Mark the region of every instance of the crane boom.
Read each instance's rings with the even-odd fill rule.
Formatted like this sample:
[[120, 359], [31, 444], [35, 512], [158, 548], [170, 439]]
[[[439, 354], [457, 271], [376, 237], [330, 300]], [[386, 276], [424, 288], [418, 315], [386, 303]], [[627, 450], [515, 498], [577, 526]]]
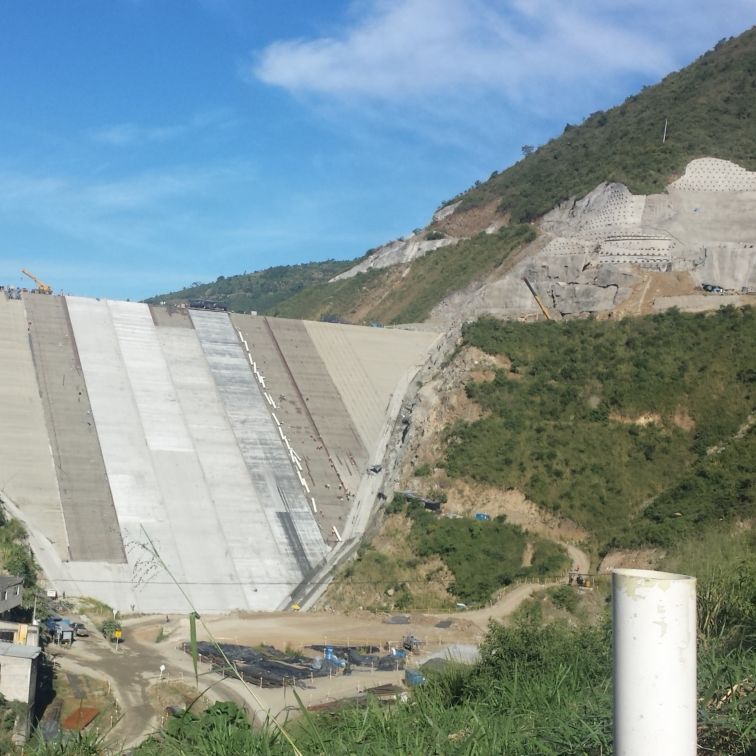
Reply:
[[49, 295], [53, 293], [52, 287], [45, 283], [39, 279], [26, 269], [22, 269], [21, 272], [28, 277], [34, 281], [37, 286], [37, 292], [41, 294], [47, 294]]
[[531, 284], [528, 279], [524, 277], [523, 280], [527, 286], [536, 302], [547, 320], [552, 320], [551, 316], [539, 297]]

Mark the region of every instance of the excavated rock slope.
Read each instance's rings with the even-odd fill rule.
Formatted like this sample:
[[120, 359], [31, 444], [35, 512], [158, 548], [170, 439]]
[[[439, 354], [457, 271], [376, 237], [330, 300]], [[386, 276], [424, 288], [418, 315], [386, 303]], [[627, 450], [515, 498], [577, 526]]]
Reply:
[[[541, 235], [537, 246], [501, 278], [476, 285], [447, 299], [434, 310], [431, 320], [447, 323], [488, 313], [510, 318], [536, 316], [540, 310], [522, 279], [527, 278], [555, 317], [617, 311], [651, 282], [666, 278], [677, 283], [667, 293], [678, 296], [661, 296], [645, 304], [646, 310], [677, 306], [686, 309], [688, 295], [692, 309], [712, 309], [726, 303], [747, 303], [756, 289], [756, 174], [727, 161], [704, 157], [690, 162], [683, 176], [669, 185], [663, 194], [645, 196], [631, 194], [624, 185], [602, 183], [582, 199], [566, 201], [546, 215], [540, 223]], [[723, 289], [715, 294], [701, 295], [704, 283]]]

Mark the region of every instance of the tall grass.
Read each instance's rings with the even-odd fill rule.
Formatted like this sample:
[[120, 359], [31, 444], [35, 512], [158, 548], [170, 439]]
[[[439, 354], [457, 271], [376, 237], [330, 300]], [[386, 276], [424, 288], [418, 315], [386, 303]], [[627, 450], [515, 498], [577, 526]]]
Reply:
[[[481, 648], [481, 660], [471, 668], [454, 665], [429, 676], [426, 684], [413, 690], [407, 701], [387, 706], [372, 701], [366, 708], [351, 706], [331, 714], [313, 715], [301, 707], [296, 720], [287, 724], [288, 742], [270, 720], [255, 730], [235, 704], [216, 704], [198, 717], [190, 714], [169, 719], [165, 729], [132, 751], [135, 756], [226, 756], [230, 754], [290, 754], [293, 750], [305, 754], [362, 754], [366, 756], [397, 754], [534, 754], [607, 754], [612, 752], [611, 630], [608, 614], [601, 625], [592, 627], [572, 626], [560, 622], [544, 625], [526, 619], [508, 628], [492, 622]], [[722, 633], [703, 622], [698, 664], [699, 752], [747, 756], [756, 746], [754, 675], [756, 652], [740, 637]], [[710, 574], [717, 561], [713, 551], [711, 562], [704, 558], [698, 586], [713, 595], [729, 618], [740, 612], [752, 618], [755, 604], [752, 588], [745, 590], [741, 577], [729, 569], [720, 578]], [[26, 752], [40, 756], [92, 756], [111, 752], [93, 733], [48, 745], [36, 740]], [[747, 562], [752, 570], [755, 559], [750, 537], [734, 536], [733, 563]], [[691, 550], [682, 548], [669, 558], [685, 565]], [[704, 542], [724, 545], [723, 533], [706, 535]]]

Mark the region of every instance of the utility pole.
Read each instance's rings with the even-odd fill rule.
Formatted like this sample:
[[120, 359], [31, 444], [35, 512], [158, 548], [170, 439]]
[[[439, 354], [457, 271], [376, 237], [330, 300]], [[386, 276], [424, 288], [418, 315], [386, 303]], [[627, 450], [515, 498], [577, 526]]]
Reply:
[[665, 121], [663, 135], [662, 143], [664, 144], [666, 141], [667, 130], [668, 124], [668, 119], [665, 118]]

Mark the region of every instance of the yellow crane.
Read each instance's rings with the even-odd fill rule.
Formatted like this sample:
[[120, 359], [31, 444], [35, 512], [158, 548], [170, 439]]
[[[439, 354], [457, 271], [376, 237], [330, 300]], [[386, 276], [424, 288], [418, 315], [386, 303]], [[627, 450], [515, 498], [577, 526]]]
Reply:
[[524, 277], [523, 280], [527, 286], [536, 302], [547, 320], [552, 320], [551, 316], [539, 297], [531, 284], [528, 279]]
[[53, 292], [53, 288], [39, 279], [26, 269], [22, 269], [21, 272], [28, 277], [34, 281], [37, 286], [37, 293], [51, 295]]

